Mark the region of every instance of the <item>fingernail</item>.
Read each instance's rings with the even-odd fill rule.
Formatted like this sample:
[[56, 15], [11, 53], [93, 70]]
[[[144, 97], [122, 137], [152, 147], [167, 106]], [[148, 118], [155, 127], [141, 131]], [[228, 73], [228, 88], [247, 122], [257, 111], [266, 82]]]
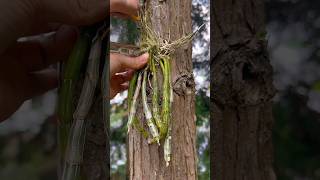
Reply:
[[144, 63], [148, 62], [149, 55], [150, 54], [146, 53], [141, 56], [140, 57], [142, 62]]

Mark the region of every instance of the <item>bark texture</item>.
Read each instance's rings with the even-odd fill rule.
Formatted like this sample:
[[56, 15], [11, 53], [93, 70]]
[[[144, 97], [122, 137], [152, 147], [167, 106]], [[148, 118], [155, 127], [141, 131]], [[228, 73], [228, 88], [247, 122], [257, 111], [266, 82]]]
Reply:
[[[102, 99], [100, 94], [94, 102], [89, 115], [88, 114], [87, 134], [86, 138], [84, 154], [83, 173], [87, 180], [104, 180], [108, 179], [109, 175], [109, 149], [107, 149], [106, 143], [110, 144], [109, 143], [109, 138], [106, 136], [104, 128], [105, 126], [102, 113]], [[97, 90], [100, 92], [100, 89]]]
[[[196, 147], [195, 100], [195, 86], [192, 71], [191, 45], [189, 45], [177, 51], [171, 62], [171, 68], [174, 93], [174, 98], [171, 121], [172, 129], [172, 153], [170, 165], [166, 167], [163, 155], [163, 141], [160, 147], [156, 144], [148, 145], [147, 140], [143, 137], [135, 130], [130, 131], [128, 138], [128, 168], [130, 180], [193, 180], [197, 178]], [[153, 8], [152, 22], [155, 29], [168, 40], [170, 31], [170, 39], [174, 40], [192, 32], [191, 23], [191, 0], [171, 0], [167, 1], [151, 0], [147, 4]], [[142, 105], [138, 105], [138, 114], [142, 114]]]
[[[110, 171], [109, 170], [110, 166], [109, 157], [109, 137], [106, 135], [104, 127], [105, 127], [104, 121], [102, 113], [102, 99], [103, 101], [101, 94], [100, 87], [98, 84], [96, 91], [96, 96], [94, 100], [91, 108], [87, 117], [86, 128], [86, 133], [85, 146], [83, 156], [83, 161], [81, 175], [85, 180], [104, 180], [108, 179]], [[74, 108], [77, 105], [83, 83], [84, 77], [84, 76], [80, 79], [76, 89], [81, 89], [76, 92], [74, 99]]]
[[218, 180], [272, 180], [276, 179], [272, 165], [273, 165], [272, 128], [273, 124], [272, 101], [275, 91], [272, 81], [272, 69], [269, 59], [267, 49], [267, 43], [265, 39], [264, 8], [263, 0], [244, 0], [240, 1], [228, 0], [214, 0], [210, 9], [212, 13], [211, 50], [211, 117], [211, 179]]

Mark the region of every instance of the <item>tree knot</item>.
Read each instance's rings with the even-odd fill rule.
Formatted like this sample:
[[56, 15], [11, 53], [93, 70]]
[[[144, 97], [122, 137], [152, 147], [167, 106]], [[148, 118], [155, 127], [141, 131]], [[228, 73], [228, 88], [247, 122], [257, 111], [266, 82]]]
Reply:
[[212, 70], [214, 75], [213, 78], [213, 92], [212, 96], [218, 101], [224, 104], [234, 105], [249, 106], [266, 102], [271, 100], [275, 93], [274, 87], [272, 83], [272, 67], [270, 64], [267, 54], [266, 48], [263, 42], [259, 41], [250, 41], [249, 43], [235, 48], [227, 48], [217, 56], [214, 58], [214, 65]]
[[188, 73], [187, 72], [180, 74], [180, 76], [175, 80], [173, 84], [173, 88], [174, 92], [178, 94], [180, 96], [186, 96], [193, 94], [195, 90], [195, 85], [194, 78], [192, 73]]

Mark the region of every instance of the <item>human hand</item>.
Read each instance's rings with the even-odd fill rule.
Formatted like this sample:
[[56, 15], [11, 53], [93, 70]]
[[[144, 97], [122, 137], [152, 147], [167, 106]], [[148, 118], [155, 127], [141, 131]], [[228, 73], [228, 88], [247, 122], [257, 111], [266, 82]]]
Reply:
[[148, 54], [145, 54], [138, 57], [130, 57], [115, 53], [111, 53], [110, 56], [110, 98], [112, 98], [118, 93], [128, 88], [130, 79], [131, 79], [135, 70], [138, 70], [145, 66], [148, 61]]
[[[49, 69], [48, 66], [58, 61], [67, 59], [77, 37], [77, 30], [76, 25], [88, 25], [103, 20], [107, 15], [106, 10], [108, 6], [107, 0], [33, 0], [0, 0], [0, 91], [0, 121], [7, 119], [24, 101], [52, 89], [57, 87], [57, 74], [54, 69]], [[38, 36], [22, 41], [17, 41], [21, 37], [39, 35], [39, 33], [56, 32], [46, 36]]]
[[110, 3], [110, 13], [112, 14], [119, 13], [125, 15], [137, 15], [139, 4], [139, 0], [111, 0]]
[[[143, 67], [147, 63], [148, 59], [148, 55], [146, 54], [139, 57], [134, 58], [132, 57], [128, 57], [123, 55], [111, 53], [110, 56], [110, 98], [112, 98], [118, 93], [127, 89], [129, 84], [129, 82], [133, 75], [134, 71], [139, 69]], [[111, 15], [115, 15], [123, 17], [127, 17], [137, 15], [139, 4], [139, 0], [112, 0], [110, 6], [110, 11]]]
[[[107, 16], [106, 11], [108, 4], [107, 0], [42, 0], [0, 0], [0, 62], [0, 122], [8, 117], [26, 100], [57, 87], [57, 74], [54, 69], [48, 69], [48, 66], [58, 61], [67, 59], [77, 37], [78, 32], [76, 26], [93, 24], [102, 20]], [[137, 0], [111, 0], [110, 4], [111, 12], [119, 12], [125, 14], [134, 14], [138, 7]], [[18, 41], [19, 38], [27, 36], [38, 36], [36, 37], [23, 41]], [[49, 32], [55, 33], [45, 37], [36, 35], [42, 34]]]

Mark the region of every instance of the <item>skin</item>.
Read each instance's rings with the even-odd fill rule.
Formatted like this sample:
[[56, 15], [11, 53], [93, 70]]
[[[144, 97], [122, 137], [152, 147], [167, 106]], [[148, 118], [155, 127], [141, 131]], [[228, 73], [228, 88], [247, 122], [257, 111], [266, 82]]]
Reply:
[[[109, 6], [107, 0], [9, 0], [0, 0], [0, 95], [0, 122], [6, 119], [17, 110], [23, 102], [57, 87], [58, 83], [58, 74], [55, 69], [48, 67], [58, 62], [66, 60], [69, 55], [78, 36], [78, 30], [77, 26], [94, 24], [106, 18], [109, 15], [105, 13]], [[114, 97], [118, 93], [126, 89], [128, 82], [131, 78], [134, 70], [143, 67], [147, 61], [147, 54], [134, 58], [116, 54], [110, 54], [110, 85], [110, 97]], [[138, 8], [138, 0], [110, 0], [110, 14], [136, 15]], [[33, 36], [27, 40], [20, 37]], [[41, 35], [49, 32], [54, 32], [46, 36]]]
[[119, 54], [113, 53], [110, 54], [110, 59], [114, 59], [110, 62], [110, 73], [111, 77], [110, 84], [111, 88], [110, 89], [110, 97], [114, 97], [117, 93], [122, 91], [128, 89], [129, 85], [129, 81], [130, 81], [133, 75], [135, 70], [138, 70], [145, 66], [145, 65], [148, 61], [148, 53], [136, 58], [128, 57]]

